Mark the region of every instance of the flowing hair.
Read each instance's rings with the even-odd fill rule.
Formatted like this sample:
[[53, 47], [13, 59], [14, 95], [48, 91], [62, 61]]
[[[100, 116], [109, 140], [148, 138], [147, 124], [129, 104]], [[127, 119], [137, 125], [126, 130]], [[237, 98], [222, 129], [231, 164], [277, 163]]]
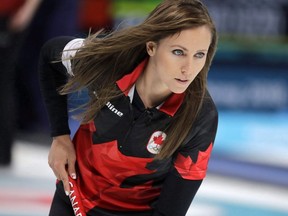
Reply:
[[207, 9], [200, 0], [165, 0], [157, 6], [141, 24], [113, 32], [103, 37], [96, 37], [99, 32], [86, 38], [83, 46], [72, 59], [74, 77], [70, 79], [60, 92], [65, 94], [87, 88], [92, 92], [96, 92], [98, 97], [91, 97], [81, 117], [83, 123], [86, 123], [95, 118], [100, 109], [109, 101], [121, 95], [115, 86], [115, 82], [126, 74], [131, 73], [136, 66], [148, 56], [146, 49], [146, 42], [151, 41], [157, 42], [165, 38], [181, 32], [183, 30], [202, 26], [206, 26], [210, 29], [212, 37], [204, 67], [186, 90], [184, 101], [172, 120], [165, 132], [167, 137], [160, 152], [155, 158], [162, 159], [170, 157], [181, 145], [187, 136], [200, 109], [205, 96], [207, 75], [217, 46], [217, 35], [215, 27]]

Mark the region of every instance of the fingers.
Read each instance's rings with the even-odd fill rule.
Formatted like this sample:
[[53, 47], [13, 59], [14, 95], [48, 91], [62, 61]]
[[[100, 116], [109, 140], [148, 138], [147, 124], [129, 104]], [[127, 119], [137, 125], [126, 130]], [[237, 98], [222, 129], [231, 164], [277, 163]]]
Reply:
[[69, 183], [69, 175], [72, 179], [76, 179], [75, 164], [76, 160], [76, 156], [74, 147], [69, 135], [60, 135], [62, 136], [53, 137], [53, 139], [50, 151], [48, 157], [48, 163], [49, 165], [52, 169], [56, 177], [63, 182], [63, 184], [66, 195], [69, 195], [70, 190]]
[[71, 178], [75, 180], [77, 176], [76, 177], [75, 165], [76, 159], [74, 156], [73, 158], [70, 158], [69, 162], [68, 160], [68, 164], [67, 171], [63, 172], [63, 174], [61, 174], [61, 180], [62, 180], [65, 192], [66, 195], [68, 196], [70, 192], [70, 188], [69, 179], [68, 175], [70, 175]]
[[61, 180], [63, 184], [64, 189], [66, 196], [68, 196], [70, 192], [70, 188], [68, 175], [66, 171], [64, 175], [64, 172], [62, 176], [61, 174]]
[[73, 158], [71, 157], [68, 162], [68, 173], [72, 179], [76, 179], [77, 178], [76, 174], [75, 167], [76, 158], [74, 156]]
[[63, 164], [62, 165], [58, 164], [54, 165], [54, 166], [52, 169], [54, 173], [58, 180], [61, 180], [63, 184], [65, 192], [66, 195], [68, 196], [70, 192], [69, 178], [68, 176], [69, 174], [72, 179], [76, 179], [77, 175], [76, 177], [75, 166], [75, 161], [77, 160], [71, 160], [71, 161], [66, 164], [67, 165]]
[[63, 163], [55, 163], [53, 167], [52, 165], [51, 167], [54, 173], [58, 180], [61, 180], [63, 184], [65, 192], [66, 195], [68, 196], [70, 192], [69, 181], [68, 177], [68, 173], [66, 167], [67, 164]]

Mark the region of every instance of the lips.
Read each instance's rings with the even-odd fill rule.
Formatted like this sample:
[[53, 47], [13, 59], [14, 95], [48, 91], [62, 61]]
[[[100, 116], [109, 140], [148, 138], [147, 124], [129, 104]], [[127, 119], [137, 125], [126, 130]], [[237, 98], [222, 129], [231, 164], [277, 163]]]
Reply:
[[181, 83], [187, 83], [189, 81], [186, 79], [181, 79], [175, 78], [175, 80]]

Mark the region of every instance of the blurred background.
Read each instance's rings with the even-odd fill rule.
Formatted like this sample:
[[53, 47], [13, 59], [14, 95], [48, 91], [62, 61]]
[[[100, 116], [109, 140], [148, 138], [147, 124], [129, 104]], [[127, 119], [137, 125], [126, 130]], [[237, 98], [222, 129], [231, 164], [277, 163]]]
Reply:
[[[288, 63], [288, 0], [202, 0], [207, 6], [219, 32], [219, 46], [208, 77], [208, 87], [219, 110], [219, 126], [208, 174], [186, 216], [281, 216], [288, 215]], [[49, 136], [48, 121], [39, 89], [37, 66], [40, 47], [50, 38], [61, 35], [70, 35], [83, 38], [90, 32], [95, 32], [101, 28], [111, 30], [139, 24], [161, 0], [0, 0], [0, 206], [0, 216], [41, 216], [48, 215], [49, 207], [54, 192], [55, 182], [54, 176], [47, 163], [47, 157], [51, 140]], [[71, 121], [72, 131], [76, 129], [76, 124]]]

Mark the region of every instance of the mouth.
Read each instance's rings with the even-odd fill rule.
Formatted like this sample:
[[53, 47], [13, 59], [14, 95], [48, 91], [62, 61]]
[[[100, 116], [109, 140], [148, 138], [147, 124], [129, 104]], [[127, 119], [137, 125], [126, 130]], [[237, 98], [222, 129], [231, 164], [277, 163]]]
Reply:
[[180, 83], [183, 83], [184, 84], [188, 82], [190, 80], [185, 79], [181, 79], [175, 78], [176, 81]]

